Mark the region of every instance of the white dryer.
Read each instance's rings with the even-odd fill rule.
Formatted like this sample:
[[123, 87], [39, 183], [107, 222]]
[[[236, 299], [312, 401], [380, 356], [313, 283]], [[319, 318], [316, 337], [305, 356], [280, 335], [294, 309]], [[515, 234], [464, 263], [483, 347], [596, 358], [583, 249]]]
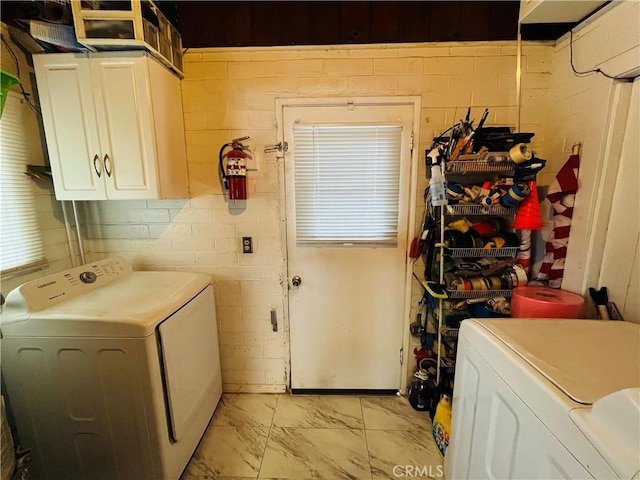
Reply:
[[640, 325], [621, 321], [527, 319], [468, 319], [463, 322], [459, 334], [450, 442], [445, 458], [446, 479], [595, 479], [640, 478]]
[[178, 479], [203, 435], [222, 393], [214, 294], [210, 275], [174, 272], [134, 272], [125, 259], [113, 257], [27, 283], [8, 294], [1, 320], [2, 374], [17, 429], [17, 444], [32, 451], [31, 478], [77, 480], [106, 479]]

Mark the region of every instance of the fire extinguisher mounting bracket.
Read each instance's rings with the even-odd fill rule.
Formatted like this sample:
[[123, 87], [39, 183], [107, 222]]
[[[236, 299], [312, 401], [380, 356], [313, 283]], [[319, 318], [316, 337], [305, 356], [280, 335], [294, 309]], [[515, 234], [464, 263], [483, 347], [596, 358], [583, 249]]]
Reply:
[[[219, 171], [224, 190], [228, 190], [229, 194], [229, 200], [247, 200], [247, 195], [246, 181], [247, 169], [246, 160], [252, 156], [249, 153], [249, 147], [242, 144], [242, 141], [249, 139], [251, 137], [246, 136], [234, 139], [221, 147], [219, 154]], [[230, 147], [231, 150], [225, 153], [225, 150]]]

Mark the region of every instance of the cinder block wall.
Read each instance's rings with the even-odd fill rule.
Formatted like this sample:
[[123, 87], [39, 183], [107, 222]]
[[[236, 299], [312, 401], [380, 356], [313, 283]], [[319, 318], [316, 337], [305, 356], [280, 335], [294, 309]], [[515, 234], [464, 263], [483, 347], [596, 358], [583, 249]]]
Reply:
[[[85, 206], [90, 248], [94, 259], [117, 253], [131, 260], [136, 268], [207, 272], [214, 277], [217, 299], [217, 310], [221, 331], [223, 380], [225, 391], [284, 391], [286, 384], [287, 333], [283, 325], [285, 280], [282, 276], [285, 255], [282, 230], [279, 168], [274, 154], [261, 153], [265, 145], [276, 143], [275, 106], [276, 98], [417, 95], [423, 96], [418, 149], [420, 153], [415, 231], [419, 229], [424, 211], [422, 193], [426, 185], [423, 154], [433, 136], [465, 116], [468, 105], [473, 107], [472, 117], [478, 119], [485, 107], [492, 111], [486, 125], [516, 125], [516, 42], [490, 42], [486, 43], [456, 43], [318, 47], [284, 47], [228, 49], [190, 49], [185, 56], [185, 79], [182, 83], [191, 195], [191, 200], [87, 202]], [[544, 114], [547, 104], [553, 46], [545, 43], [527, 43], [524, 48], [521, 130], [536, 132], [533, 148], [542, 148], [545, 136]], [[218, 181], [217, 158], [220, 146], [235, 137], [251, 135], [249, 143], [257, 153], [257, 171], [249, 173], [249, 199], [243, 212], [229, 210]], [[241, 254], [241, 236], [253, 236], [255, 254]], [[270, 309], [275, 309], [281, 325], [277, 333], [271, 332]], [[422, 292], [413, 281], [412, 319]], [[419, 261], [414, 270], [421, 277], [423, 267]], [[409, 374], [414, 367], [411, 353], [407, 367]]]

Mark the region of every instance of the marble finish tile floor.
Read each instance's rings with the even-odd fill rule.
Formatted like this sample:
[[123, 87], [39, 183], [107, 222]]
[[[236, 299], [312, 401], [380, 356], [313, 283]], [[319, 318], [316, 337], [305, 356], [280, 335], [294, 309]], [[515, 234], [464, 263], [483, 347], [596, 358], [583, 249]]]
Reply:
[[271, 480], [375, 480], [407, 478], [443, 478], [442, 461], [431, 437], [431, 423], [428, 413], [418, 412], [412, 409], [406, 398], [390, 396], [384, 397], [362, 396], [292, 396], [288, 394], [224, 394], [205, 434], [180, 480], [246, 480], [250, 479]]

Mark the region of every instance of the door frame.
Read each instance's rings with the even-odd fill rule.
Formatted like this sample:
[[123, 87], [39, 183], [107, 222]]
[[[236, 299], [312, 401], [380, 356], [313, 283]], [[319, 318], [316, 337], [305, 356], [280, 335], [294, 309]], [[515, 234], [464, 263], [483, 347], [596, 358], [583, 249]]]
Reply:
[[[276, 143], [280, 142], [284, 143], [284, 108], [289, 107], [354, 106], [378, 106], [411, 105], [413, 109], [413, 148], [411, 154], [410, 164], [408, 217], [407, 222], [407, 245], [411, 244], [416, 224], [418, 161], [420, 153], [420, 124], [422, 100], [421, 96], [383, 96], [365, 97], [357, 96], [355, 97], [333, 97], [319, 98], [315, 97], [277, 98], [275, 106], [276, 128]], [[281, 273], [283, 292], [283, 315], [285, 359], [285, 378], [287, 390], [291, 389], [291, 348], [290, 335], [288, 261], [286, 201], [287, 197], [285, 175], [285, 151], [279, 151], [276, 156], [280, 181], [279, 186], [279, 215], [281, 230], [281, 239], [283, 247], [283, 260]], [[413, 261], [409, 257], [407, 250], [405, 257], [405, 274], [402, 331], [402, 361], [399, 391], [405, 394], [408, 382], [408, 377], [406, 373], [407, 361], [411, 358], [409, 351], [410, 336], [409, 332], [413, 275]]]

